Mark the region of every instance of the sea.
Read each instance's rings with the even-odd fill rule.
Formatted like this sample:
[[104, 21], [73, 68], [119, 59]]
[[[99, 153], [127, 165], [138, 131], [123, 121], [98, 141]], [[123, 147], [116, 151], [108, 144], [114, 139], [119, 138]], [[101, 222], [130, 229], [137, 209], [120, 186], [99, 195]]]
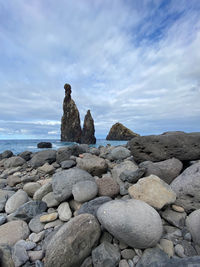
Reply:
[[[19, 139], [17, 140], [0, 140], [0, 153], [1, 153], [6, 150], [11, 150], [14, 154], [18, 154], [24, 151], [28, 151], [35, 152], [44, 150], [42, 149], [37, 148], [37, 144], [40, 142], [51, 142], [52, 144], [52, 149], [58, 150], [60, 147], [70, 146], [76, 143], [68, 142], [61, 142], [60, 140], [56, 139], [37, 139], [27, 140], [29, 139], [23, 140]], [[95, 145], [89, 145], [92, 147], [106, 146], [108, 144], [115, 146], [122, 145], [127, 143], [127, 141], [113, 141], [102, 139], [97, 139], [97, 141]]]

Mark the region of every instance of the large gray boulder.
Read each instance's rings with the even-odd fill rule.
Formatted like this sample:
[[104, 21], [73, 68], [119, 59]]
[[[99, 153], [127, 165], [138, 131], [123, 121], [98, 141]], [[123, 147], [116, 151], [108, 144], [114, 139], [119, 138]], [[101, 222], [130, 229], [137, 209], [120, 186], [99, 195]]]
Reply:
[[100, 222], [106, 230], [119, 240], [123, 242], [131, 247], [136, 248], [146, 248], [155, 246], [160, 239], [163, 231], [161, 218], [160, 217], [156, 210], [144, 202], [139, 200], [132, 200], [116, 200], [108, 202], [104, 204], [98, 209], [97, 213], [97, 217]]
[[114, 124], [111, 128], [106, 138], [106, 140], [130, 140], [135, 137], [139, 135], [133, 132], [122, 124], [118, 122]]
[[172, 190], [177, 194], [177, 197], [176, 204], [181, 206], [187, 211], [192, 211], [196, 209], [200, 209], [200, 196], [199, 192], [200, 182], [200, 162], [196, 162], [198, 163], [192, 165], [189, 167], [175, 179], [172, 181], [171, 186]]
[[13, 156], [15, 157], [11, 157], [7, 159], [4, 163], [4, 167], [7, 168], [22, 166], [25, 162], [26, 164], [26, 161], [22, 158], [18, 156]]
[[45, 151], [38, 152], [34, 154], [30, 161], [30, 165], [35, 168], [39, 167], [43, 165], [47, 162], [50, 164], [56, 161], [56, 151], [54, 150], [43, 150]]
[[200, 133], [192, 133], [176, 132], [168, 133], [160, 135], [141, 136], [133, 138], [129, 143], [130, 149], [135, 161], [140, 162], [147, 161], [151, 161], [156, 162], [165, 160], [174, 157], [182, 161], [198, 160], [200, 157]]
[[75, 144], [70, 146], [64, 147], [62, 147], [57, 150], [56, 156], [56, 160], [59, 164], [64, 161], [67, 160], [69, 160], [72, 155], [75, 156], [79, 156], [79, 154], [85, 153], [89, 151], [89, 149], [88, 145], [84, 144], [79, 145]]
[[143, 162], [138, 166], [141, 168], [145, 168], [146, 170], [144, 176], [148, 176], [152, 174], [156, 175], [157, 176], [164, 181], [169, 184], [179, 175], [183, 167], [183, 165], [181, 161], [175, 158], [173, 158], [159, 162], [155, 162], [147, 161]]
[[64, 266], [71, 267], [80, 266], [86, 257], [90, 255], [92, 249], [98, 241], [101, 231], [100, 226], [95, 217], [89, 214], [82, 214], [72, 219], [68, 222], [64, 224], [52, 238], [49, 244], [47, 245], [45, 261], [45, 267], [53, 266], [56, 267]]
[[95, 181], [93, 177], [87, 172], [84, 170], [77, 168], [72, 168], [72, 169], [60, 171], [60, 172], [54, 174], [52, 178], [52, 184], [53, 190], [55, 197], [55, 199], [61, 202], [68, 199], [72, 194], [72, 188], [75, 183], [82, 181], [87, 181], [87, 180], [91, 181]]
[[111, 152], [111, 156], [113, 160], [122, 160], [129, 157], [131, 155], [130, 150], [129, 150], [126, 148], [122, 146], [121, 146], [114, 148]]

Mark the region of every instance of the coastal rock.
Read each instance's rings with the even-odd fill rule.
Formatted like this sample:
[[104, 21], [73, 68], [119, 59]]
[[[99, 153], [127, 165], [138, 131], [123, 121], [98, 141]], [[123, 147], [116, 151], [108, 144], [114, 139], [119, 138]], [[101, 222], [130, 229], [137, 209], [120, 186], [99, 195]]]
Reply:
[[119, 250], [113, 245], [107, 242], [104, 242], [101, 244], [92, 251], [92, 259], [94, 267], [104, 266], [107, 267], [111, 267], [118, 266], [119, 261], [121, 256]]
[[187, 227], [190, 232], [192, 236], [193, 241], [198, 245], [200, 246], [200, 209], [194, 211], [187, 217], [186, 222]]
[[110, 130], [108, 136], [107, 134], [106, 140], [126, 140], [124, 141], [130, 140], [135, 137], [139, 135], [133, 132], [122, 124], [121, 123], [117, 123], [113, 125]]
[[55, 199], [55, 196], [53, 192], [49, 192], [49, 193], [45, 195], [42, 199], [42, 201], [44, 201], [47, 205], [48, 208], [58, 206], [60, 202]]
[[80, 157], [76, 159], [77, 163], [77, 167], [86, 171], [87, 171], [94, 176], [100, 176], [107, 171], [108, 167], [106, 161], [103, 159], [94, 155], [88, 154], [90, 153], [85, 153], [81, 159]]
[[28, 202], [28, 197], [27, 193], [22, 190], [18, 190], [15, 194], [10, 197], [6, 203], [5, 208], [6, 213], [10, 214], [11, 213], [15, 212], [20, 206], [27, 202]]
[[60, 204], [58, 208], [58, 212], [59, 218], [61, 221], [69, 221], [71, 218], [72, 217], [72, 213], [70, 208], [68, 202], [64, 202]]
[[144, 176], [148, 176], [152, 174], [156, 175], [157, 176], [164, 181], [169, 184], [179, 175], [183, 167], [183, 165], [181, 161], [175, 158], [173, 158], [159, 162], [155, 162], [147, 161], [143, 162], [138, 166], [146, 169]]
[[81, 141], [82, 144], [94, 144], [96, 143], [96, 139], [94, 133], [95, 135], [94, 121], [91, 115], [90, 110], [88, 110], [86, 115], [85, 115], [83, 128], [82, 132]]
[[41, 142], [37, 144], [37, 147], [40, 148], [52, 148], [52, 143], [50, 142]]
[[6, 150], [0, 154], [0, 160], [12, 157], [13, 156], [13, 152], [9, 150]]
[[148, 161], [156, 162], [161, 161], [172, 158], [176, 158], [182, 161], [186, 161], [197, 160], [200, 158], [200, 133], [192, 133], [176, 132], [165, 134], [160, 135], [140, 136], [132, 139], [129, 143], [130, 149], [135, 161], [139, 162]]
[[10, 246], [5, 244], [1, 244], [0, 247], [0, 266], [3, 267], [15, 267], [14, 264], [13, 260], [12, 259], [12, 250]]
[[88, 145], [84, 144], [80, 144], [80, 145], [75, 144], [70, 146], [64, 147], [62, 147], [57, 150], [56, 156], [56, 160], [59, 164], [64, 161], [67, 160], [69, 160], [72, 155], [77, 157], [80, 154], [87, 153], [89, 150]]
[[141, 200], [147, 203], [153, 207], [157, 209], [160, 209], [167, 204], [171, 204], [175, 202], [176, 198], [176, 194], [172, 191], [171, 187], [158, 177], [154, 175], [150, 175], [149, 177], [142, 178], [135, 184], [130, 187], [129, 187], [128, 191], [130, 196], [135, 199]]
[[182, 207], [187, 211], [192, 211], [200, 208], [200, 196], [199, 192], [200, 178], [200, 162], [197, 162], [184, 170], [177, 178], [173, 180], [171, 184], [171, 188], [172, 188], [175, 193], [176, 191], [177, 197], [176, 204], [181, 206]]
[[27, 223], [21, 220], [15, 220], [17, 221], [12, 221], [4, 224], [0, 226], [0, 244], [3, 244], [14, 245], [18, 240], [25, 239], [29, 236], [29, 229]]
[[98, 192], [98, 188], [96, 182], [92, 181], [81, 181], [73, 185], [72, 190], [72, 192], [74, 199], [75, 200], [79, 202], [85, 202], [90, 200], [96, 197], [96, 196]]
[[52, 238], [50, 242], [47, 246], [45, 261], [45, 267], [53, 266], [55, 267], [66, 266], [71, 267], [76, 266], [80, 266], [86, 257], [90, 255], [92, 249], [97, 242], [100, 236], [101, 231], [99, 224], [95, 218], [95, 217], [89, 214], [82, 214], [72, 219], [68, 222], [64, 224]]
[[52, 213], [43, 215], [41, 215], [40, 220], [40, 222], [44, 223], [51, 222], [56, 220], [58, 216], [58, 213], [56, 212]]
[[119, 192], [119, 188], [120, 189], [118, 184], [117, 183], [113, 178], [109, 177], [102, 177], [104, 178], [97, 179], [96, 182], [98, 186], [98, 192], [99, 196], [107, 196], [112, 197], [116, 196]]
[[21, 244], [21, 242], [23, 240], [18, 241], [14, 246], [12, 252], [12, 257], [15, 264], [15, 267], [19, 267], [21, 266], [29, 260], [29, 258], [26, 250], [23, 244]]
[[38, 168], [38, 173], [42, 175], [50, 174], [48, 175], [50, 175], [54, 173], [55, 172], [55, 168], [51, 165], [49, 163], [45, 163], [44, 165]]
[[42, 214], [43, 215], [47, 213], [41, 213], [41, 214], [34, 216], [30, 221], [28, 225], [31, 231], [35, 233], [37, 233], [41, 232], [44, 228], [44, 224], [40, 222], [40, 218]]
[[18, 154], [18, 156], [19, 156], [25, 160], [25, 161], [29, 161], [31, 158], [32, 152], [28, 151], [25, 151]]
[[41, 186], [39, 183], [35, 182], [28, 182], [30, 183], [26, 183], [23, 188], [23, 189], [30, 197], [34, 197], [33, 196], [35, 193]]
[[2, 190], [0, 188], [0, 211], [1, 213], [4, 209], [6, 203], [9, 197], [10, 197], [15, 193], [14, 191]]
[[63, 103], [63, 114], [61, 122], [61, 141], [75, 142], [80, 143], [81, 141], [81, 132], [80, 119], [79, 112], [74, 101], [71, 98], [71, 87], [69, 84], [65, 84], [64, 86], [65, 92], [65, 97]]
[[111, 152], [111, 156], [113, 160], [122, 160], [129, 157], [131, 155], [130, 150], [127, 149], [127, 148], [121, 146], [114, 148]]
[[11, 157], [7, 159], [4, 163], [4, 167], [7, 168], [9, 168], [21, 166], [25, 163], [27, 162], [22, 158], [18, 156], [13, 156], [15, 157]]
[[162, 213], [162, 218], [163, 218], [172, 225], [173, 225], [178, 228], [182, 229], [184, 227], [185, 223], [186, 214], [187, 213], [183, 212], [182, 213], [174, 211], [169, 208], [168, 208], [163, 212]]
[[53, 190], [55, 197], [55, 199], [61, 202], [68, 199], [72, 194], [72, 188], [74, 184], [81, 181], [85, 181], [89, 180], [90, 181], [94, 181], [94, 179], [89, 173], [84, 170], [77, 168], [71, 168], [73, 169], [64, 170], [54, 174], [52, 180], [52, 184]]
[[8, 185], [12, 187], [17, 185], [17, 184], [21, 183], [21, 178], [18, 176], [10, 175], [7, 177], [7, 181]]
[[120, 175], [120, 179], [124, 182], [135, 183], [143, 176], [145, 172], [145, 168], [139, 167], [138, 169], [134, 171], [132, 170], [124, 170]]
[[35, 168], [39, 167], [43, 165], [47, 162], [50, 164], [54, 162], [55, 160], [56, 162], [56, 151], [54, 150], [46, 150], [42, 151], [35, 153], [33, 157], [32, 157], [30, 161], [30, 165], [34, 168]]
[[145, 248], [155, 246], [161, 237], [163, 229], [162, 228], [162, 222], [160, 217], [158, 213], [150, 206], [143, 201], [130, 199], [131, 200], [115, 200], [104, 204], [98, 209], [97, 214], [98, 219], [105, 229], [110, 233], [116, 238], [121, 241], [133, 248]]
[[64, 160], [66, 161], [62, 161], [61, 164], [61, 168], [64, 169], [68, 169], [75, 166], [76, 164], [77, 163], [73, 160]]
[[34, 193], [33, 198], [35, 200], [42, 200], [43, 197], [49, 193], [53, 191], [52, 186], [52, 184], [51, 183], [47, 183], [43, 185]]

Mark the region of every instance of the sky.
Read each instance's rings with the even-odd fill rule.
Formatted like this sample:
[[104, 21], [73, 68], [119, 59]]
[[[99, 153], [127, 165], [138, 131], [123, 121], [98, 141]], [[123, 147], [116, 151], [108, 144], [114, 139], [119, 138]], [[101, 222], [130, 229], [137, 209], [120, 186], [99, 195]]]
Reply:
[[95, 122], [96, 138], [105, 138], [111, 126], [116, 122], [120, 122], [133, 131], [142, 135], [157, 134], [167, 131], [179, 130], [189, 132], [200, 131], [200, 0], [66, 0], [0, 0], [0, 139], [47, 139], [60, 138], [60, 123], [63, 112], [62, 107], [64, 95], [64, 83], [70, 83], [72, 88], [72, 96], [79, 110], [82, 123], [87, 110], [90, 109]]

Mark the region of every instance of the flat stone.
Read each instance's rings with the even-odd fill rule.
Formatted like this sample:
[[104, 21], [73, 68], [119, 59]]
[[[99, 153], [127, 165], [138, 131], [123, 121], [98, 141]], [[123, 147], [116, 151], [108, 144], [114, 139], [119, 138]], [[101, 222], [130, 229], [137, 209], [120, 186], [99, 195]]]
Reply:
[[45, 235], [45, 231], [42, 231], [38, 233], [33, 233], [29, 235], [29, 240], [35, 243], [37, 243], [41, 241], [44, 237]]
[[150, 206], [144, 202], [137, 200], [129, 199], [131, 200], [116, 200], [108, 202], [103, 205], [98, 209], [97, 214], [98, 219], [105, 229], [110, 233], [116, 238], [121, 241], [133, 248], [145, 248], [155, 246], [161, 237], [163, 231], [161, 218], [157, 212]]
[[58, 216], [58, 213], [56, 212], [53, 213], [44, 215], [43, 214], [40, 218], [40, 222], [44, 223], [51, 222], [56, 220]]
[[102, 177], [104, 178], [97, 179], [96, 182], [98, 186], [98, 192], [99, 196], [106, 196], [113, 197], [117, 195], [118, 195], [120, 188], [118, 184], [113, 178], [109, 177]]
[[130, 267], [128, 263], [125, 259], [121, 260], [120, 259], [119, 266], [120, 267]]
[[42, 202], [43, 200], [47, 205], [48, 208], [53, 207], [54, 207], [58, 206], [60, 202], [56, 200], [53, 192], [51, 192], [47, 194], [42, 198]]
[[21, 190], [19, 190], [14, 194], [10, 197], [6, 203], [5, 208], [6, 213], [10, 214], [11, 213], [15, 212], [20, 206], [27, 202], [28, 202], [28, 197], [27, 193], [20, 189]]
[[138, 168], [138, 169], [134, 171], [130, 170], [124, 170], [120, 175], [120, 179], [124, 182], [135, 183], [144, 175], [146, 169], [141, 167]]
[[38, 183], [36, 182], [28, 182], [30, 183], [26, 183], [23, 188], [24, 191], [31, 197], [33, 197], [34, 193], [42, 186]]
[[29, 236], [29, 229], [27, 224], [26, 223], [26, 222], [19, 220], [15, 220], [17, 221], [12, 221], [4, 224], [0, 226], [0, 244], [5, 243], [3, 244], [14, 245], [18, 240], [25, 239]]
[[59, 218], [61, 221], [69, 221], [71, 218], [72, 217], [72, 213], [70, 208], [68, 202], [64, 202], [60, 204], [58, 208], [58, 212]]
[[154, 175], [150, 175], [150, 176], [145, 178], [141, 178], [138, 182], [130, 187], [129, 187], [128, 191], [130, 196], [135, 199], [141, 200], [147, 203], [153, 207], [157, 209], [161, 209], [164, 206], [168, 204], [174, 203], [176, 199], [176, 195], [172, 190], [168, 184], [167, 184], [162, 180], [158, 177]]
[[52, 185], [51, 183], [47, 183], [43, 185], [34, 193], [33, 199], [36, 200], [42, 200], [43, 197], [49, 193], [52, 192], [53, 188], [52, 190]]
[[44, 227], [45, 230], [53, 227], [60, 226], [64, 224], [63, 221], [62, 221], [58, 219], [57, 220], [50, 222], [46, 223]]
[[75, 200], [79, 202], [85, 202], [90, 200], [96, 197], [96, 196], [98, 192], [98, 188], [96, 182], [92, 181], [80, 181], [73, 185], [72, 189], [72, 193]]
[[181, 229], [184, 227], [185, 223], [186, 214], [185, 212], [183, 213], [177, 212], [172, 210], [168, 208], [163, 212], [162, 213], [162, 218], [163, 218], [171, 224]]
[[22, 244], [21, 246], [20, 240], [18, 244], [18, 242], [14, 245], [12, 253], [12, 257], [15, 264], [15, 267], [19, 267], [28, 261], [29, 259], [27, 252], [24, 246]]

